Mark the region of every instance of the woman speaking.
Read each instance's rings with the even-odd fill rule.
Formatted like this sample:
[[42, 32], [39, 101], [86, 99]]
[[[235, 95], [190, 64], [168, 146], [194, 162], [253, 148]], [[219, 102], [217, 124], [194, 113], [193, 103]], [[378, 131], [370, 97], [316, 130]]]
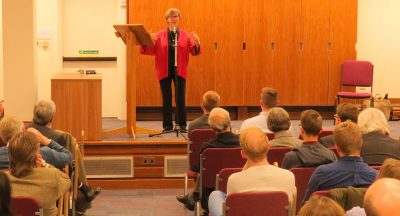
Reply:
[[176, 104], [175, 121], [175, 128], [181, 132], [186, 132], [186, 124], [185, 95], [187, 72], [189, 58], [189, 54], [196, 55], [200, 54], [200, 44], [199, 37], [194, 33], [189, 33], [178, 27], [180, 19], [180, 11], [175, 8], [171, 8], [166, 11], [165, 17], [167, 25], [167, 28], [155, 34], [151, 35], [155, 45], [149, 46], [141, 46], [139, 51], [143, 54], [155, 56], [155, 62], [157, 77], [159, 81], [162, 94], [163, 106], [163, 132], [167, 132], [173, 130], [172, 113], [172, 96], [171, 83], [174, 82], [175, 90], [175, 100]]

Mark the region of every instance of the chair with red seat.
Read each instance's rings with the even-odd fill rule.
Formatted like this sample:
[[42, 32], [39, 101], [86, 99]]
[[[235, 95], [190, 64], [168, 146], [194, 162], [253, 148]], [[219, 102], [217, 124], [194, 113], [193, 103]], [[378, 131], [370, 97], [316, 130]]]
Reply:
[[216, 177], [216, 185], [215, 189], [218, 190], [219, 190], [225, 193], [227, 192], [227, 183], [229, 176], [233, 174], [234, 173], [241, 172], [242, 170], [242, 168], [223, 168]]
[[297, 204], [296, 202], [297, 208], [296, 206], [297, 211], [295, 212], [298, 212], [299, 211], [302, 204], [302, 201], [305, 195], [307, 188], [309, 180], [315, 169], [315, 167], [309, 167], [305, 168], [294, 168], [290, 169], [291, 173], [292, 171], [295, 177], [295, 183], [297, 190]]
[[283, 158], [286, 153], [292, 151], [292, 148], [286, 147], [275, 147], [273, 148], [272, 148], [268, 151], [267, 156], [268, 163], [272, 165], [275, 162], [277, 162], [279, 167], [282, 165]]
[[189, 167], [186, 172], [185, 174], [185, 178], [184, 195], [188, 194], [187, 193], [188, 183], [188, 179], [191, 178], [195, 179], [197, 177], [198, 173], [195, 171], [199, 165], [199, 161], [200, 149], [201, 145], [206, 142], [215, 137], [216, 137], [216, 133], [212, 129], [208, 128], [210, 129], [195, 129], [190, 132], [189, 137], [189, 141], [187, 147], [187, 151], [189, 163]]
[[289, 201], [287, 193], [282, 191], [269, 191], [267, 192], [253, 192], [233, 193], [227, 196], [226, 202], [223, 207], [223, 215], [228, 216], [244, 216], [242, 215], [251, 216], [267, 215], [280, 216], [288, 216], [290, 207], [289, 206]]
[[[373, 73], [373, 66], [371, 62], [367, 61], [347, 60], [342, 64], [341, 73], [341, 87], [340, 92], [337, 93], [336, 98], [336, 104], [340, 104], [340, 98], [357, 99], [372, 99]], [[345, 91], [342, 88], [347, 86], [354, 87], [358, 86], [365, 87], [370, 87], [370, 92], [361, 93]]]
[[40, 208], [37, 202], [34, 198], [28, 197], [12, 197], [11, 202], [11, 208], [14, 215], [23, 216], [33, 216], [38, 215], [43, 216], [43, 209]]
[[[242, 168], [246, 162], [244, 158], [242, 158], [240, 152], [242, 148], [209, 148], [204, 150], [200, 157], [200, 199], [202, 203], [203, 209], [207, 204], [206, 196], [210, 194], [203, 194], [205, 190], [212, 192], [215, 188], [215, 179], [217, 174], [224, 168]], [[196, 205], [196, 212], [199, 212], [199, 207], [200, 206]]]

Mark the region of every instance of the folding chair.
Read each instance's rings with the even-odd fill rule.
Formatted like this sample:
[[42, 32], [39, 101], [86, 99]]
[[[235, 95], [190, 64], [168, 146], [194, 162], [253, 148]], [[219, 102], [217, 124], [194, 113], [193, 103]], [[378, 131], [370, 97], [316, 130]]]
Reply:
[[32, 216], [36, 215], [43, 216], [43, 209], [39, 207], [38, 203], [34, 198], [30, 197], [12, 197], [11, 200], [11, 208], [14, 215], [23, 216]]
[[272, 148], [268, 151], [267, 156], [268, 163], [272, 165], [273, 164], [276, 162], [277, 162], [279, 167], [280, 166], [282, 165], [283, 158], [286, 153], [292, 151], [292, 148], [286, 147], [275, 147], [273, 148]]
[[206, 142], [215, 137], [216, 137], [216, 133], [211, 129], [195, 129], [190, 132], [189, 137], [189, 141], [187, 145], [187, 151], [189, 163], [189, 168], [186, 170], [184, 179], [185, 183], [184, 188], [184, 195], [188, 194], [187, 193], [188, 187], [188, 179], [191, 178], [195, 179], [196, 178], [198, 174], [195, 170], [199, 166], [199, 162], [200, 148], [202, 144]]
[[[57, 211], [57, 216], [68, 216], [69, 205], [69, 201], [70, 191], [68, 190], [58, 199], [57, 203], [58, 213]], [[67, 175], [69, 175], [69, 165], [65, 165], [65, 167], [61, 170]]]
[[267, 192], [255, 192], [233, 193], [228, 195], [223, 207], [223, 215], [226, 216], [244, 216], [242, 215], [251, 216], [269, 215], [278, 216], [288, 216], [290, 207], [287, 193], [280, 191], [271, 191]]
[[227, 182], [230, 175], [234, 173], [241, 172], [242, 170], [242, 168], [223, 168], [216, 176], [216, 182], [215, 189], [218, 190], [219, 190], [225, 193], [227, 192]]
[[305, 168], [293, 168], [289, 170], [294, 174], [295, 178], [295, 182], [297, 190], [297, 195], [296, 212], [299, 211], [300, 208], [302, 204], [302, 201], [305, 195], [307, 188], [309, 180], [315, 169], [315, 167], [309, 167]]
[[[342, 65], [341, 70], [341, 86], [340, 92], [337, 93], [336, 98], [336, 104], [340, 104], [340, 98], [357, 99], [372, 99], [373, 73], [373, 66], [371, 62], [367, 61], [346, 60]], [[371, 88], [369, 93], [361, 93], [345, 91], [342, 88], [347, 86], [356, 87], [356, 86], [367, 87]]]
[[73, 164], [74, 170], [73, 170], [71, 178], [72, 182], [71, 192], [69, 198], [70, 205], [70, 209], [72, 214], [72, 216], [75, 216], [76, 214], [76, 203], [78, 191], [79, 183], [79, 178], [78, 172], [79, 174], [79, 168], [78, 154], [80, 154], [80, 148], [78, 144], [77, 146], [76, 144], [74, 153], [75, 157]]
[[[206, 202], [203, 192], [204, 188], [211, 189], [215, 189], [215, 182], [216, 174], [220, 172], [224, 168], [239, 168], [243, 167], [246, 161], [241, 156], [240, 152], [242, 148], [207, 148], [200, 156], [200, 200]], [[196, 213], [199, 213], [199, 205], [197, 201], [196, 206]]]

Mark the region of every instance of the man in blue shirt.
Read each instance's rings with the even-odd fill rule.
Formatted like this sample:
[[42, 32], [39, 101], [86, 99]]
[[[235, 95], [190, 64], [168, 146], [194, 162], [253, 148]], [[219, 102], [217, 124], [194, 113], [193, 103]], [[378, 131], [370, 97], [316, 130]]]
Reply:
[[358, 187], [367, 187], [373, 183], [376, 178], [377, 171], [369, 167], [360, 156], [362, 144], [362, 133], [359, 127], [354, 123], [350, 121], [342, 123], [335, 127], [334, 134], [334, 138], [338, 152], [340, 158], [336, 161], [329, 164], [321, 165], [315, 170], [309, 181], [307, 190], [303, 202], [307, 201], [312, 193], [319, 190], [327, 190], [337, 188], [344, 188], [349, 186]]
[[[39, 151], [45, 161], [50, 164], [57, 168], [61, 168], [68, 164], [72, 163], [72, 154], [65, 148], [54, 141], [42, 135], [40, 132], [33, 128], [29, 128], [28, 131], [34, 133], [38, 139], [40, 143], [41, 147]], [[0, 137], [4, 143], [8, 143], [12, 136], [24, 130], [23, 122], [13, 117], [5, 117], [0, 123]], [[4, 169], [9, 168], [8, 151], [8, 146], [0, 147], [0, 169]]]

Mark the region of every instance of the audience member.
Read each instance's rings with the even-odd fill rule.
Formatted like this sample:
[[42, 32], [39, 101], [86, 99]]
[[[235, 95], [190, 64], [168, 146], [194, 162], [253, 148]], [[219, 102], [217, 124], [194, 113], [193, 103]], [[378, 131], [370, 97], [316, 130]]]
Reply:
[[282, 168], [289, 169], [299, 167], [315, 167], [324, 164], [330, 163], [336, 160], [336, 156], [334, 152], [328, 149], [321, 145], [318, 141], [318, 136], [322, 128], [322, 117], [317, 111], [313, 110], [306, 110], [301, 113], [301, 120], [300, 133], [303, 138], [303, 142], [301, 146], [285, 154], [282, 164]]
[[282, 108], [278, 107], [273, 107], [270, 111], [267, 119], [268, 129], [274, 133], [274, 139], [270, 141], [272, 147], [288, 147], [295, 148], [300, 147], [302, 142], [300, 139], [293, 137], [291, 133], [288, 131], [291, 125], [289, 114]]
[[203, 95], [202, 100], [201, 108], [203, 111], [203, 115], [197, 118], [190, 122], [188, 129], [189, 134], [193, 129], [210, 128], [208, 121], [210, 111], [214, 108], [219, 107], [220, 101], [220, 97], [217, 92], [213, 91], [208, 91]]
[[[400, 180], [400, 160], [393, 159], [389, 158], [384, 161], [384, 163], [380, 169], [377, 176], [377, 181], [378, 179], [387, 178], [393, 178], [399, 180]], [[353, 193], [351, 197], [353, 200], [352, 199], [351, 202], [356, 203], [352, 201], [354, 200], [361, 200], [361, 202], [357, 205], [352, 205], [353, 208], [350, 208], [350, 210], [346, 212], [346, 216], [366, 216], [365, 212], [363, 208], [364, 204], [362, 201], [364, 198], [364, 195], [367, 189], [363, 188], [352, 188], [352, 190], [357, 190], [358, 193]], [[339, 200], [347, 196], [343, 195], [339, 195], [332, 197], [341, 203], [343, 203], [343, 201]], [[330, 196], [332, 196], [332, 191], [330, 191]], [[334, 189], [337, 190], [341, 190], [339, 189]]]
[[[357, 123], [358, 114], [359, 114], [358, 108], [356, 105], [349, 103], [342, 103], [337, 106], [336, 110], [336, 114], [334, 115], [335, 125], [337, 125], [348, 120], [353, 121], [351, 122]], [[333, 134], [329, 135], [321, 138], [319, 141], [322, 145], [328, 148], [333, 146], [335, 145], [334, 138]]]
[[[71, 163], [72, 159], [72, 154], [66, 149], [53, 140], [49, 139], [33, 128], [27, 129], [32, 132], [36, 137], [39, 141], [41, 146], [39, 151], [45, 161], [50, 164], [58, 168], [61, 168]], [[11, 138], [16, 134], [20, 133], [24, 130], [24, 126], [23, 122], [13, 117], [6, 117], [0, 121], [0, 137], [4, 143], [8, 143]], [[4, 146], [0, 148], [0, 168], [9, 168], [8, 151], [8, 146]]]
[[389, 137], [389, 131], [387, 121], [384, 115], [380, 110], [373, 108], [369, 108], [364, 110], [359, 114], [358, 119], [358, 124], [361, 129], [363, 133], [363, 146], [361, 150], [361, 156], [364, 160], [364, 161], [370, 165], [381, 165], [386, 158], [391, 158], [400, 159], [400, 142], [396, 140]]
[[[210, 113], [208, 122], [210, 126], [216, 133], [216, 138], [212, 139], [201, 146], [200, 151], [200, 155], [205, 149], [212, 148], [232, 148], [239, 147], [239, 137], [231, 132], [231, 122], [229, 114], [225, 109], [221, 108], [214, 108]], [[193, 192], [185, 196], [178, 196], [176, 197], [178, 201], [184, 204], [186, 208], [190, 210], [194, 210], [194, 204], [196, 199], [198, 199], [198, 195], [200, 190], [199, 180], [197, 180], [195, 187]], [[210, 193], [215, 189], [213, 188], [207, 188], [203, 189], [202, 198], [202, 205], [203, 209], [208, 210], [208, 197]], [[200, 169], [194, 171], [200, 172]], [[200, 161], [197, 163], [200, 164]]]
[[265, 87], [261, 90], [261, 94], [259, 104], [262, 110], [259, 115], [245, 120], [242, 124], [240, 128], [240, 133], [246, 129], [246, 128], [254, 126], [259, 128], [265, 132], [269, 132], [267, 123], [267, 119], [270, 109], [277, 106], [278, 102], [278, 93], [275, 89], [267, 87]]
[[351, 121], [347, 121], [335, 127], [334, 132], [334, 137], [339, 156], [340, 158], [333, 163], [322, 165], [316, 168], [309, 181], [307, 190], [303, 202], [307, 201], [312, 193], [319, 190], [327, 190], [335, 188], [342, 188], [350, 186], [357, 187], [367, 187], [371, 185], [375, 179], [377, 174], [377, 171], [371, 168], [365, 163], [363, 161], [360, 155], [362, 144], [362, 135], [361, 131], [357, 125]]
[[[74, 153], [77, 145], [76, 139], [71, 135], [62, 131], [52, 129], [52, 120], [56, 111], [56, 107], [54, 101], [41, 100], [36, 103], [33, 110], [33, 123], [29, 127], [37, 129], [41, 133], [45, 136], [55, 141], [70, 151]], [[76, 204], [76, 209], [78, 212], [78, 214], [83, 214], [87, 209], [91, 207], [90, 202], [94, 200], [97, 195], [101, 192], [101, 188], [98, 187], [94, 189], [90, 187], [87, 181], [85, 168], [83, 162], [82, 154], [79, 152], [78, 154], [73, 156], [78, 162], [78, 178], [80, 183], [78, 196]]]
[[0, 215], [3, 216], [12, 216], [11, 205], [11, 186], [9, 180], [7, 176], [4, 172], [0, 172]]
[[324, 196], [315, 195], [300, 209], [299, 216], [343, 216], [345, 212], [344, 212], [343, 208], [334, 201], [328, 197]]
[[255, 191], [283, 191], [287, 193], [290, 202], [292, 201], [295, 184], [294, 174], [289, 171], [269, 164], [266, 157], [267, 153], [270, 148], [270, 144], [266, 135], [260, 128], [251, 127], [244, 130], [240, 135], [240, 144], [242, 148], [241, 154], [247, 161], [242, 171], [231, 175], [228, 180], [227, 187], [227, 194], [220, 191], [213, 191], [210, 196], [209, 201], [209, 208], [212, 216], [218, 216], [222, 215], [222, 207], [223, 203], [226, 199], [226, 196], [233, 193]]
[[400, 182], [398, 179], [388, 178], [384, 178], [378, 180], [369, 187], [365, 195], [364, 201], [364, 205], [365, 211], [367, 216], [393, 216], [399, 214], [400, 204]]
[[32, 132], [27, 131], [16, 134], [9, 142], [9, 148], [10, 172], [7, 173], [12, 185], [12, 196], [27, 196], [35, 198], [38, 202], [39, 206], [43, 209], [44, 215], [49, 216], [53, 216], [57, 215], [57, 211], [56, 202], [59, 197], [69, 190], [71, 182], [68, 176], [59, 170], [50, 166], [44, 162], [39, 152], [40, 142]]

